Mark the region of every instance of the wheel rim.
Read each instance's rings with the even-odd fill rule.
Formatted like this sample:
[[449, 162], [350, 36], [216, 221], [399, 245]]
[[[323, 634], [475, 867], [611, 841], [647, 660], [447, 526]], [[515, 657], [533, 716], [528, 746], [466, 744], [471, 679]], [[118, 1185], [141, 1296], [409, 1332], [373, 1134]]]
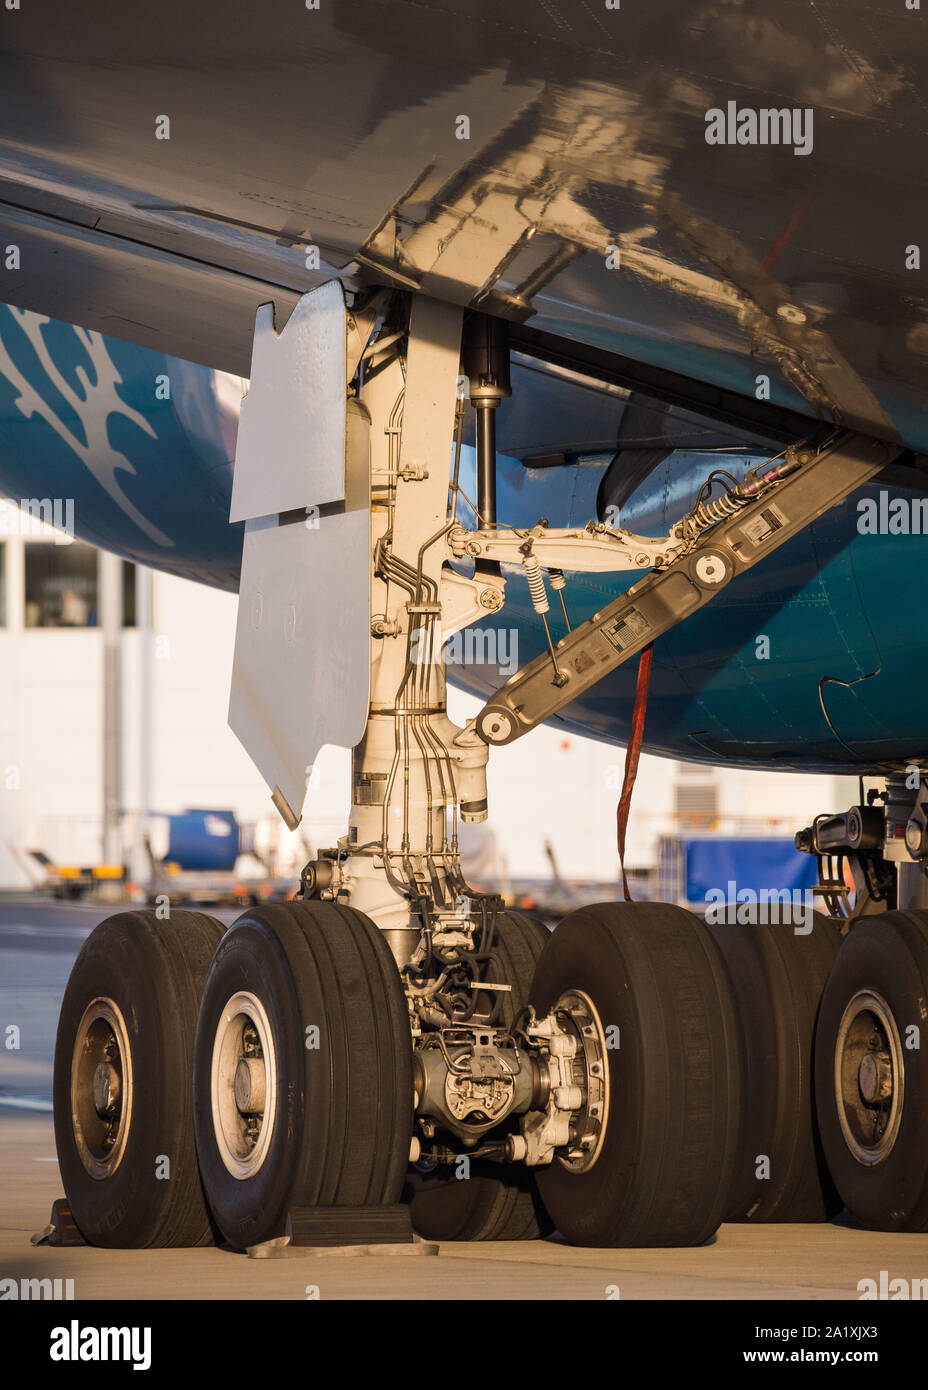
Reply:
[[214, 1041], [211, 1064], [211, 1103], [214, 1132], [220, 1156], [225, 1167], [236, 1179], [247, 1180], [258, 1172], [266, 1159], [274, 1129], [277, 1105], [277, 1068], [273, 1032], [262, 1002], [250, 992], [240, 992], [231, 997], [221, 1014]]
[[86, 1008], [78, 1026], [72, 1057], [71, 1076], [71, 1113], [74, 1138], [83, 1165], [93, 1178], [102, 1180], [112, 1176], [123, 1158], [131, 1125], [133, 1094], [132, 1060], [126, 1024], [120, 1008], [109, 997], [96, 997]]
[[609, 1070], [606, 1059], [605, 1033], [597, 1010], [591, 998], [581, 990], [570, 990], [560, 996], [553, 1010], [560, 1021], [568, 1026], [575, 1035], [579, 1045], [573, 1064], [575, 1082], [583, 1091], [583, 1103], [571, 1125], [571, 1140], [567, 1154], [558, 1154], [557, 1161], [571, 1173], [577, 1174], [589, 1171], [595, 1164], [601, 1152], [607, 1128], [609, 1107]]
[[834, 1079], [838, 1116], [846, 1145], [859, 1163], [871, 1167], [883, 1162], [892, 1151], [899, 1133], [904, 1099], [904, 1072], [902, 1043], [891, 1009], [877, 991], [865, 990], [855, 994], [845, 1009], [839, 1027], [835, 1050]]

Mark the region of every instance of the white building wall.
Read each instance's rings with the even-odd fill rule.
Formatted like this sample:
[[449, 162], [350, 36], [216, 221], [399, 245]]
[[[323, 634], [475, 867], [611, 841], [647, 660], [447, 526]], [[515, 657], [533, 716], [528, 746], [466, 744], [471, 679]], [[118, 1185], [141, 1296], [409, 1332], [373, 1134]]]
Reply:
[[[347, 821], [349, 755], [342, 749], [324, 749], [314, 772], [301, 826], [294, 836], [286, 831], [272, 807], [267, 787], [227, 723], [236, 618], [236, 596], [158, 573], [154, 577], [151, 691], [153, 748], [151, 809], [164, 815], [193, 807], [232, 809], [241, 823], [262, 822], [297, 870], [307, 861], [308, 850], [331, 844], [344, 833]], [[139, 783], [140, 644], [142, 633], [125, 632], [124, 692], [126, 763], [124, 770], [124, 801], [128, 810], [142, 811]]]
[[[102, 738], [101, 719], [102, 633], [97, 629], [23, 629], [23, 572], [24, 538], [10, 522], [14, 507], [4, 512], [3, 546], [6, 586], [6, 624], [0, 628], [0, 887], [19, 886], [30, 881], [23, 865], [22, 850], [54, 844], [56, 857], [63, 862], [91, 862], [98, 859], [102, 810]], [[55, 536], [48, 528], [36, 527], [28, 536], [29, 540]]]
[[[102, 752], [102, 643], [99, 629], [22, 629], [22, 538], [7, 538], [7, 627], [0, 630], [0, 887], [22, 886], [28, 881], [15, 851], [38, 846], [57, 862], [92, 863], [100, 860]], [[295, 866], [345, 832], [349, 796], [349, 757], [344, 750], [325, 749], [319, 759], [299, 831], [288, 837], [270, 805], [268, 789], [226, 724], [235, 625], [236, 597], [158, 573], [154, 577], [152, 680], [152, 811], [166, 813], [196, 806], [233, 810], [241, 822], [260, 821], [280, 842]], [[615, 818], [625, 751], [552, 728], [540, 728], [509, 747], [492, 751], [489, 774], [490, 818], [498, 866], [516, 878], [549, 876], [545, 842], [549, 839], [564, 878], [612, 879], [617, 871]], [[854, 788], [830, 778], [727, 770], [705, 773], [717, 781], [718, 829], [790, 834], [822, 809], [844, 809], [854, 798]], [[654, 865], [657, 837], [674, 829], [674, 795], [678, 763], [643, 755], [635, 792], [627, 846], [627, 866], [640, 869]], [[122, 632], [123, 808], [140, 813], [140, 632], [129, 629]], [[451, 716], [461, 724], [480, 707], [478, 700], [452, 689], [449, 693]]]

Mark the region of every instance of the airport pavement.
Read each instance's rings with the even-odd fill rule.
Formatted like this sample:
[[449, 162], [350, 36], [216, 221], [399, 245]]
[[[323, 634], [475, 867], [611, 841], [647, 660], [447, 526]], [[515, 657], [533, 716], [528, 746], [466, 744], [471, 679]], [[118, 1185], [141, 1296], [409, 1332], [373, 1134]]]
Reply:
[[819, 1226], [723, 1226], [711, 1245], [683, 1250], [588, 1250], [568, 1247], [555, 1240], [522, 1243], [446, 1244], [433, 1254], [354, 1255], [292, 1250], [282, 1259], [256, 1260], [222, 1249], [131, 1251], [31, 1246], [29, 1236], [47, 1223], [52, 1201], [61, 1194], [50, 1115], [6, 1110], [0, 1114], [0, 1278], [73, 1279], [74, 1299], [307, 1299], [499, 1300], [712, 1299], [857, 1300], [859, 1280], [888, 1271], [889, 1277], [928, 1278], [928, 1236], [870, 1233], [839, 1224]]
[[51, 1119], [51, 1064], [58, 1007], [73, 959], [89, 931], [110, 909], [53, 904], [0, 903], [0, 1040], [10, 1022], [20, 1028], [21, 1048], [0, 1047], [0, 1278], [73, 1278], [75, 1299], [304, 1299], [315, 1293], [326, 1299], [637, 1299], [856, 1300], [859, 1280], [887, 1274], [912, 1280], [928, 1277], [928, 1235], [889, 1235], [862, 1231], [841, 1223], [818, 1226], [723, 1226], [711, 1245], [689, 1250], [585, 1250], [568, 1247], [557, 1241], [442, 1245], [436, 1254], [350, 1255], [292, 1250], [282, 1259], [256, 1260], [219, 1248], [188, 1251], [127, 1251], [31, 1246], [29, 1236], [47, 1223], [52, 1201], [61, 1194]]

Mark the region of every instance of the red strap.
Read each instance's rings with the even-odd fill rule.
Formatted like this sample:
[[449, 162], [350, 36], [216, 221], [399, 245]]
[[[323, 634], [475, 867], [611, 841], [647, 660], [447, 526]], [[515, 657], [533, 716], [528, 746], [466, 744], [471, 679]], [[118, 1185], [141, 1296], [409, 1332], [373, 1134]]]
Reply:
[[633, 789], [638, 769], [647, 704], [654, 643], [650, 643], [641, 650], [639, 662], [630, 736], [627, 744], [622, 791], [617, 809], [617, 840], [625, 901], [631, 901], [624, 863], [627, 826]]
[[797, 230], [804, 215], [813, 200], [809, 198], [794, 206], [786, 225], [767, 250], [762, 262], [762, 269], [768, 273], [772, 271], [779, 258]]

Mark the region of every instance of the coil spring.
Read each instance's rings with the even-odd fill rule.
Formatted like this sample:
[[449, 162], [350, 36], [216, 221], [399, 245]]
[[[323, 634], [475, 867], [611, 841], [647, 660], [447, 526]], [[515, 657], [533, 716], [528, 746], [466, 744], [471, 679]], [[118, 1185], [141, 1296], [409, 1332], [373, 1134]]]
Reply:
[[697, 505], [686, 519], [688, 531], [693, 537], [733, 515], [754, 499], [739, 497], [730, 490], [720, 496], [708, 502], [703, 502]]
[[542, 568], [537, 558], [531, 554], [525, 554], [522, 559], [534, 610], [541, 615], [549, 611], [549, 605]]

